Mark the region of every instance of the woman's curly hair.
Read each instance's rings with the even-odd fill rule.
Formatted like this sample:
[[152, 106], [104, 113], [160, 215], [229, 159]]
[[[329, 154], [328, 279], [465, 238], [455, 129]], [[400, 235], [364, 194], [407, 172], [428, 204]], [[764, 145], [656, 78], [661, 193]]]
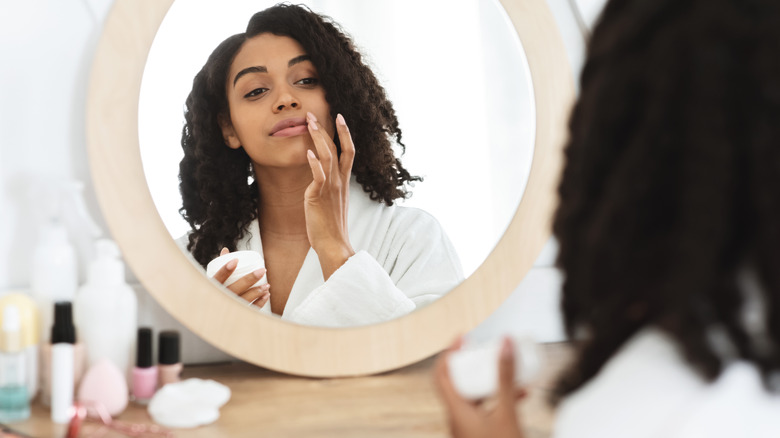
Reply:
[[[645, 326], [657, 326], [676, 341], [688, 363], [710, 382], [719, 375], [728, 359], [742, 358], [757, 364], [769, 389], [780, 389], [769, 377], [780, 370], [780, 25], [780, 2], [770, 0], [611, 0], [605, 7], [589, 43], [587, 61], [581, 76], [581, 94], [570, 119], [570, 138], [565, 153], [567, 162], [559, 189], [560, 203], [554, 221], [554, 232], [561, 244], [557, 263], [564, 273], [562, 310], [569, 337], [581, 340], [574, 365], [558, 384], [561, 395], [573, 392], [594, 377], [625, 342]], [[755, 298], [764, 312], [763, 324], [745, 322], [748, 289], [742, 282], [753, 275], [759, 286]]]
[[[408, 196], [406, 184], [422, 178], [410, 175], [393, 151], [393, 140], [405, 151], [401, 131], [394, 109], [384, 90], [347, 35], [330, 19], [297, 5], [280, 4], [257, 13], [250, 19], [245, 33], [230, 36], [216, 48], [194, 80], [192, 90], [186, 101], [185, 120], [181, 141], [185, 156], [180, 163], [180, 187], [183, 203], [180, 213], [192, 228], [187, 247], [198, 262], [205, 266], [224, 246], [234, 251], [236, 243], [247, 231], [249, 223], [256, 218], [259, 192], [255, 182], [249, 182], [253, 176], [251, 162], [243, 148], [234, 150], [226, 146], [219, 124], [219, 117], [229, 117], [226, 89], [227, 75], [234, 58], [246, 40], [263, 33], [289, 37], [297, 41], [309, 56], [318, 73], [333, 119], [340, 112], [348, 122], [356, 150], [352, 173], [372, 199], [392, 206], [394, 200]], [[340, 154], [340, 145], [337, 137], [334, 141]]]

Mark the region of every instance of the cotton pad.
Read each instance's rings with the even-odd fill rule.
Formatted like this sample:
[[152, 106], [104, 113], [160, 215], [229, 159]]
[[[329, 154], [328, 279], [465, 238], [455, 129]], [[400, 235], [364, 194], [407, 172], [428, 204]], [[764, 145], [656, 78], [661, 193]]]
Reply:
[[215, 381], [192, 378], [175, 383], [169, 383], [158, 390], [149, 403], [148, 412], [156, 423], [171, 428], [191, 428], [212, 423], [219, 418], [219, 408], [230, 400], [231, 392], [229, 388]]
[[[498, 367], [502, 342], [498, 340], [474, 346], [466, 346], [452, 353], [448, 358], [448, 366], [450, 377], [455, 388], [462, 397], [473, 400], [485, 398], [496, 393], [498, 380]], [[514, 348], [515, 368], [514, 372], [515, 384], [518, 388], [524, 386], [531, 382], [541, 369], [541, 356], [535, 342], [527, 338], [512, 338], [512, 344]]]

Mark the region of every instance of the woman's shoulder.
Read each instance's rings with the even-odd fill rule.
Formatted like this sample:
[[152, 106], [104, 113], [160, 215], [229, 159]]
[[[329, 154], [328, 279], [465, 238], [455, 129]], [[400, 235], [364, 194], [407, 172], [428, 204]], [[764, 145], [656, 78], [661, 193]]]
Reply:
[[370, 199], [369, 195], [362, 191], [359, 195], [353, 197], [351, 191], [350, 208], [350, 236], [356, 239], [367, 239], [373, 241], [377, 239], [399, 241], [418, 240], [428, 242], [446, 241], [449, 246], [449, 239], [441, 224], [433, 215], [421, 208], [404, 206], [394, 204], [389, 206], [382, 202]]
[[371, 199], [368, 193], [365, 192], [360, 184], [353, 179], [350, 185], [350, 212], [355, 214], [354, 220], [359, 218], [362, 221], [369, 217], [373, 217], [378, 220], [390, 221], [397, 224], [402, 224], [407, 227], [422, 228], [434, 226], [440, 229], [440, 223], [433, 215], [421, 208], [400, 205], [397, 201], [392, 205], [388, 205], [381, 201]]
[[[685, 361], [676, 342], [657, 328], [646, 328], [629, 340], [590, 382], [561, 403], [556, 426], [556, 438], [587, 436], [617, 437], [624, 436], [653, 438], [657, 437], [722, 436], [761, 436], [765, 435], [723, 434], [731, 426], [747, 423], [734, 417], [740, 415], [746, 406], [752, 406], [753, 418], [757, 421], [770, 422], [780, 428], [780, 416], [765, 418], [767, 412], [777, 412], [780, 407], [780, 396], [770, 394], [764, 391], [758, 371], [753, 365], [741, 362], [730, 364], [715, 382], [709, 384]], [[731, 418], [721, 417], [728, 410], [732, 410]], [[701, 430], [711, 431], [703, 435], [696, 434]], [[716, 424], [722, 424], [717, 428], [711, 428]]]

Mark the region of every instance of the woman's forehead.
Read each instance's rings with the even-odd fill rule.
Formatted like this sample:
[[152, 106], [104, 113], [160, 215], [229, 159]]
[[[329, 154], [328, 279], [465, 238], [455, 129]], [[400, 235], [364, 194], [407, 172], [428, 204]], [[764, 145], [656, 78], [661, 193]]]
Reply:
[[307, 54], [302, 46], [295, 40], [289, 37], [276, 35], [268, 33], [262, 33], [247, 40], [239, 50], [235, 57], [231, 66], [231, 78], [241, 70], [250, 67], [265, 67], [270, 71], [276, 69], [287, 69], [291, 60], [298, 58]]

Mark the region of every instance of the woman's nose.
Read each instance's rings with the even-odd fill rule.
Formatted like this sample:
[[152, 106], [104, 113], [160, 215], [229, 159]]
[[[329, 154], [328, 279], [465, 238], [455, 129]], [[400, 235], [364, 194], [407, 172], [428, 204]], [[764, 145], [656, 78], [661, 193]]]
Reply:
[[274, 112], [277, 113], [282, 111], [286, 109], [294, 109], [300, 107], [300, 103], [292, 93], [287, 90], [282, 90], [277, 99], [274, 106]]

